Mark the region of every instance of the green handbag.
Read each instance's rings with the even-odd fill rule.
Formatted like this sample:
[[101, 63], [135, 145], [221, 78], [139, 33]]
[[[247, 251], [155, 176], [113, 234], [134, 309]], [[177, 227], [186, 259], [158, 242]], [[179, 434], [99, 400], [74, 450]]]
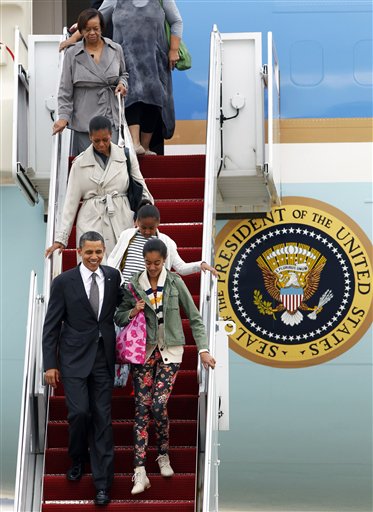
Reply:
[[[190, 69], [192, 65], [192, 58], [184, 42], [180, 39], [179, 50], [179, 59], [174, 66], [180, 71], [182, 71]], [[165, 20], [165, 27], [166, 37], [170, 47], [171, 33], [171, 28], [166, 18]], [[163, 9], [163, 2], [164, 1], [160, 0], [160, 3]]]

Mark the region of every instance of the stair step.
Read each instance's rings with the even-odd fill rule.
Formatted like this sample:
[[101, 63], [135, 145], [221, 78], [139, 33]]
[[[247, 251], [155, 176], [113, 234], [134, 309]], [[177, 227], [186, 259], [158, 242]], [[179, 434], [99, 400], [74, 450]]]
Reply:
[[[195, 471], [196, 459], [196, 446], [189, 446], [175, 447], [171, 446], [169, 450], [169, 454], [172, 466], [176, 474], [179, 473], [192, 473]], [[71, 465], [71, 460], [68, 454], [67, 448], [47, 448], [45, 456], [45, 475], [51, 475], [55, 474], [63, 475], [66, 481], [65, 473]], [[133, 470], [133, 447], [131, 442], [131, 446], [115, 446], [115, 452], [114, 469], [116, 473], [131, 473]], [[156, 459], [158, 455], [158, 450], [154, 447], [150, 446], [147, 451], [147, 462], [146, 467], [148, 472], [159, 473], [159, 468]], [[89, 464], [87, 464], [87, 472], [89, 469]]]
[[[147, 467], [152, 487], [144, 493], [135, 497], [131, 496], [133, 461], [133, 433], [134, 401], [131, 378], [125, 388], [116, 388], [113, 393], [112, 412], [115, 449], [115, 479], [111, 494], [112, 502], [104, 509], [108, 511], [123, 511], [194, 512], [195, 474], [197, 429], [198, 388], [196, 371], [198, 356], [189, 323], [182, 310], [182, 320], [186, 341], [183, 362], [168, 404], [170, 423], [170, 456], [172, 465], [176, 473], [172, 479], [164, 479], [159, 473], [154, 425], [150, 425]], [[176, 242], [180, 256], [186, 262], [201, 260], [205, 159], [205, 155], [177, 155], [173, 156], [147, 156], [138, 158], [142, 173], [161, 213], [161, 230]], [[87, 472], [80, 482], [68, 482], [65, 473], [71, 464], [67, 449], [68, 435], [67, 411], [62, 385], [49, 402], [48, 443], [45, 459], [44, 497], [46, 502], [42, 505], [42, 512], [98, 512], [93, 500], [95, 493], [88, 463]], [[68, 248], [63, 252], [62, 269], [66, 270], [76, 265], [76, 229], [74, 225], [69, 241]], [[199, 307], [200, 273], [183, 277], [197, 307]]]
[[[105, 507], [106, 512], [123, 512], [127, 511], [134, 512], [194, 512], [194, 500], [143, 500], [115, 500]], [[98, 508], [91, 499], [91, 501], [78, 502], [74, 501], [60, 501], [44, 504], [42, 506], [42, 512], [97, 512]]]
[[[194, 370], [180, 370], [177, 375], [173, 390], [173, 395], [182, 394], [197, 394], [198, 392], [197, 372], [195, 368]], [[60, 382], [54, 392], [55, 396], [63, 396], [64, 394], [63, 384]], [[121, 388], [116, 388], [113, 396], [120, 396], [124, 393]]]
[[[193, 446], [196, 444], [197, 424], [197, 420], [170, 420], [170, 446]], [[48, 427], [48, 448], [62, 448], [67, 446], [68, 442], [68, 421], [60, 421], [58, 422], [49, 422]], [[133, 438], [133, 429], [134, 421], [130, 420], [117, 420], [113, 422], [114, 442], [116, 446], [126, 446], [131, 445]], [[151, 421], [149, 432], [149, 446], [155, 446], [156, 442], [154, 425]]]
[[188, 288], [188, 289], [191, 294], [198, 295], [200, 292], [200, 284], [201, 272], [191, 274], [187, 275], [183, 275], [181, 276], [185, 283]]
[[139, 159], [140, 168], [144, 178], [154, 178], [158, 177], [171, 178], [176, 176], [199, 177], [204, 177], [205, 173], [205, 155], [169, 155], [165, 156], [157, 156], [142, 158]]
[[[186, 222], [203, 222], [203, 210], [204, 206], [203, 199], [190, 198], [186, 199], [171, 199], [167, 198], [159, 199], [158, 196], [155, 200], [155, 205], [159, 209], [161, 216], [161, 222], [177, 222], [181, 223]], [[80, 209], [84, 201], [80, 201], [78, 209], [73, 223], [76, 224], [77, 217]]]
[[155, 202], [155, 206], [159, 209], [160, 213], [161, 222], [203, 222], [203, 209], [204, 207], [202, 199], [186, 200], [157, 200]]
[[[181, 258], [186, 262], [191, 262], [200, 261], [202, 257], [202, 248], [200, 247], [178, 247], [178, 252]], [[163, 226], [161, 226], [161, 230], [163, 231]]]
[[[171, 394], [168, 404], [168, 411], [170, 419], [195, 419], [197, 415], [197, 395], [190, 394], [182, 395]], [[112, 401], [112, 420], [125, 419], [132, 419], [134, 416], [134, 403], [133, 396], [115, 396], [114, 394]], [[50, 398], [49, 418], [51, 421], [60, 420], [65, 420], [67, 416], [67, 411], [64, 396], [56, 396]]]
[[[162, 225], [162, 232], [166, 234], [172, 238], [179, 247], [202, 247], [202, 239], [203, 223], [191, 223], [169, 224], [166, 223]], [[76, 249], [76, 228], [75, 224], [72, 228], [67, 247], [69, 249]]]
[[164, 223], [161, 227], [162, 232], [166, 234], [172, 238], [178, 246], [183, 247], [202, 247], [202, 243], [203, 223], [188, 223], [182, 224]]
[[[91, 475], [84, 475], [78, 484], [67, 480], [65, 475], [46, 475], [44, 479], [44, 501], [60, 499], [64, 496], [70, 500], [84, 499], [91, 499], [95, 494], [95, 490]], [[175, 474], [172, 478], [172, 485], [169, 479], [165, 479], [159, 474], [149, 475], [151, 486], [146, 492], [146, 497], [150, 499], [174, 499], [176, 495], [180, 500], [191, 500], [194, 496], [194, 490], [195, 474]], [[132, 481], [132, 474], [126, 475], [115, 475], [114, 481], [110, 491], [110, 496], [114, 499], [128, 499], [131, 497]]]
[[149, 190], [153, 196], [158, 199], [203, 199], [204, 195], [204, 178], [194, 177], [195, 178], [174, 177], [162, 178], [147, 178], [146, 183]]

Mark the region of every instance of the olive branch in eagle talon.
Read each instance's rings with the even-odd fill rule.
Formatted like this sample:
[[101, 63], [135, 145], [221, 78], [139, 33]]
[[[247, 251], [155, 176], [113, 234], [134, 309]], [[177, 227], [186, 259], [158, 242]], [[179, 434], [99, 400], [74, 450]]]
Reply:
[[257, 307], [259, 312], [263, 315], [272, 315], [272, 317], [276, 320], [275, 314], [274, 313], [279, 310], [278, 309], [278, 308], [273, 309], [272, 304], [270, 301], [263, 301], [263, 297], [262, 293], [258, 290], [254, 290], [254, 303]]

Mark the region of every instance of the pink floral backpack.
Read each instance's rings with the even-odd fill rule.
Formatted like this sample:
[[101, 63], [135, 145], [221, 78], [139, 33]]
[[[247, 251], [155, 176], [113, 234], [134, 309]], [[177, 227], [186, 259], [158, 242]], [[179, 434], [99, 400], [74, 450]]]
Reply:
[[[116, 361], [120, 364], [128, 363], [139, 364], [144, 364], [146, 357], [146, 320], [144, 311], [140, 311], [137, 315], [133, 317], [127, 326], [123, 327], [117, 336], [116, 341]], [[137, 301], [138, 299], [131, 285], [127, 286]]]

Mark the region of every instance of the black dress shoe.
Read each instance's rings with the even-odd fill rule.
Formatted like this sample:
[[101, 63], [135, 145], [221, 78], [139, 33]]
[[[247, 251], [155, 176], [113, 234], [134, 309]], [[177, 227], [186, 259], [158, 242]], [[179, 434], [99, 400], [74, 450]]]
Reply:
[[110, 502], [110, 500], [107, 489], [101, 489], [97, 491], [97, 492], [95, 500], [95, 504], [100, 506], [109, 504]]
[[80, 480], [84, 472], [84, 462], [76, 461], [74, 461], [72, 467], [68, 470], [66, 475], [68, 480], [72, 481], [76, 481]]

